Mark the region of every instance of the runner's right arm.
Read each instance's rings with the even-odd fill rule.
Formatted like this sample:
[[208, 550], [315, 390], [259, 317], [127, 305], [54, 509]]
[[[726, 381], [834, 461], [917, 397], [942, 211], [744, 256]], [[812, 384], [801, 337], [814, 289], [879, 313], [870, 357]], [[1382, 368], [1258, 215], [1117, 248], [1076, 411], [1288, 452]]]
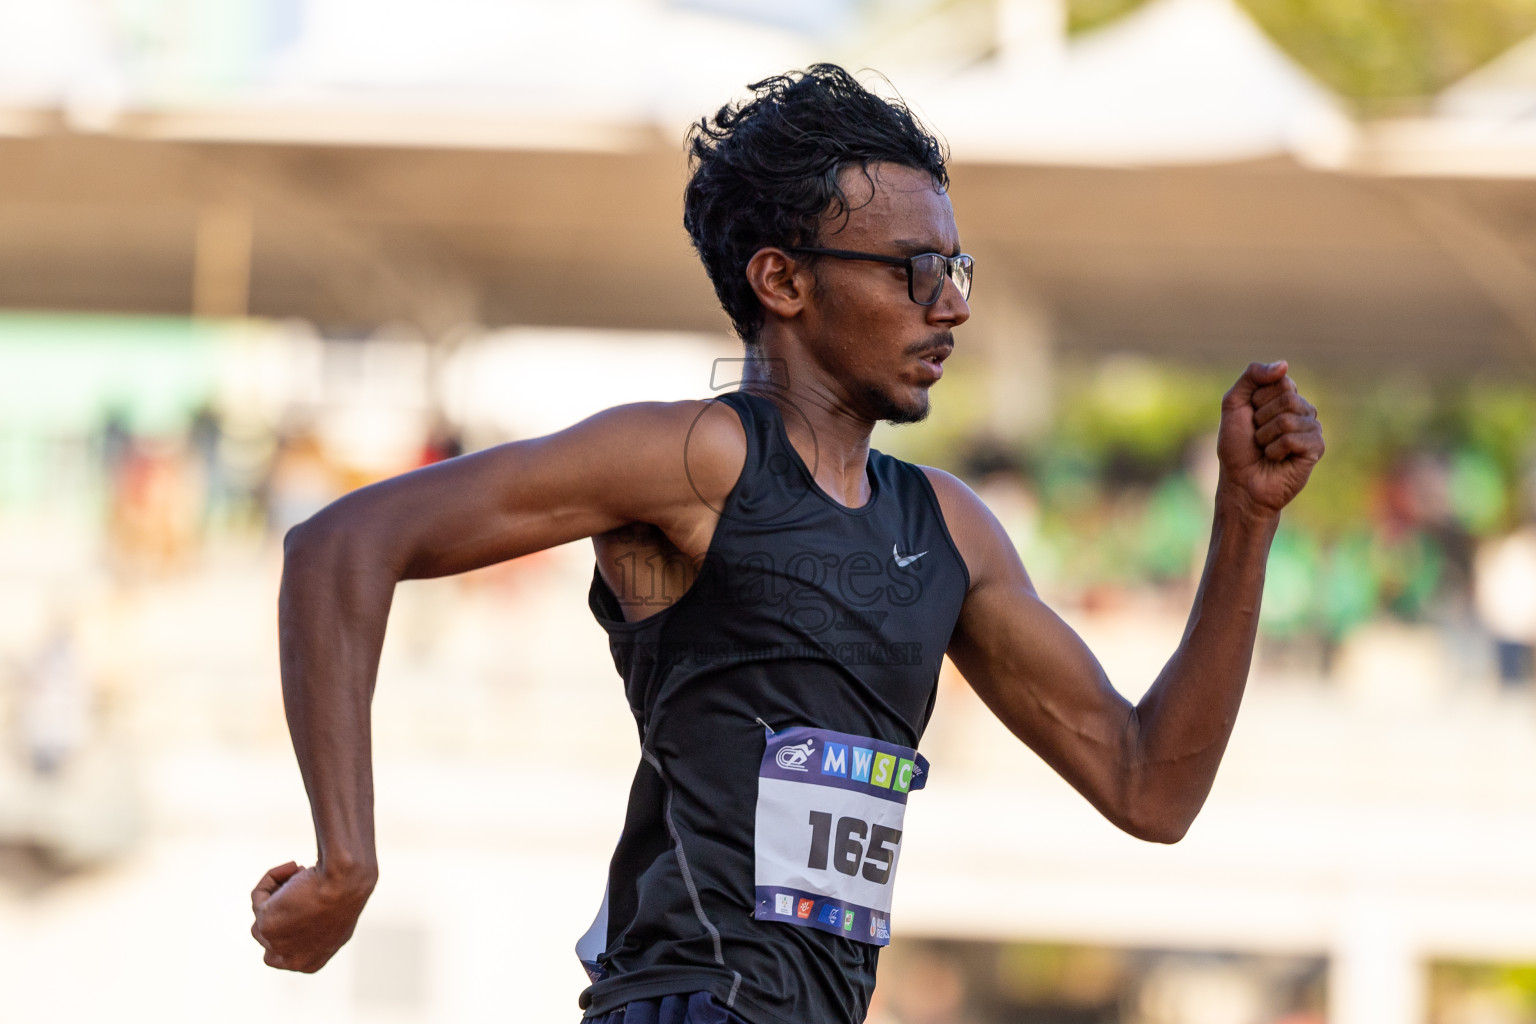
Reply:
[[253, 935], [265, 948], [269, 966], [308, 972], [318, 970], [347, 941], [376, 882], [369, 710], [394, 586], [399, 580], [456, 574], [639, 522], [655, 524], [684, 554], [703, 554], [713, 533], [716, 517], [745, 460], [745, 438], [736, 415], [716, 404], [685, 402], [640, 404], [612, 409], [549, 437], [512, 443], [420, 469], [352, 492], [293, 529], [285, 539], [279, 617], [282, 684], [287, 720], [312, 810], [318, 845], [317, 862], [308, 869], [291, 862], [268, 871], [252, 893]]

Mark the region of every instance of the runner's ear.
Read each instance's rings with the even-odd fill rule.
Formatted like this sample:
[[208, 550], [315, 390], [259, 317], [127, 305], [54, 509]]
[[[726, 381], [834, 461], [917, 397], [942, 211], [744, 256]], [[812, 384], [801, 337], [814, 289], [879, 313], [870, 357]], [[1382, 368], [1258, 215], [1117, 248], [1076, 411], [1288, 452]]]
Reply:
[[811, 288], [813, 280], [809, 267], [776, 247], [765, 247], [754, 254], [746, 268], [746, 276], [765, 312], [780, 319], [792, 319], [802, 311]]

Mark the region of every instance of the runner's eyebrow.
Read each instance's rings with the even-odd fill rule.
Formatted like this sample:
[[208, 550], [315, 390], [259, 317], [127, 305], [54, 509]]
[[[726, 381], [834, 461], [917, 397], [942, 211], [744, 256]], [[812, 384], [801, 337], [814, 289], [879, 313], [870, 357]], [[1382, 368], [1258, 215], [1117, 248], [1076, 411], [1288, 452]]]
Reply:
[[911, 239], [896, 239], [891, 244], [906, 255], [917, 255], [933, 252], [953, 256], [957, 255], [963, 250], [957, 245], [952, 253], [944, 253], [943, 247], [931, 241], [926, 241]]

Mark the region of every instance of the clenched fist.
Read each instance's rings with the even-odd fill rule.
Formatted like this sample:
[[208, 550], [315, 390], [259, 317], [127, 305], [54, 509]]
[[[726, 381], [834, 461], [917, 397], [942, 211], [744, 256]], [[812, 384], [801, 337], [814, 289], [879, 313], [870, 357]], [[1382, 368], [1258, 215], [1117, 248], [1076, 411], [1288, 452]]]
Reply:
[[376, 883], [375, 871], [327, 872], [290, 862], [267, 871], [250, 895], [255, 919], [251, 930], [254, 938], [266, 949], [264, 963], [275, 968], [311, 973], [320, 970], [352, 935], [359, 916]]
[[1325, 447], [1315, 407], [1300, 395], [1284, 361], [1251, 364], [1224, 397], [1218, 440], [1218, 454], [1226, 496], [1238, 499], [1252, 512], [1271, 515], [1277, 513], [1302, 490]]

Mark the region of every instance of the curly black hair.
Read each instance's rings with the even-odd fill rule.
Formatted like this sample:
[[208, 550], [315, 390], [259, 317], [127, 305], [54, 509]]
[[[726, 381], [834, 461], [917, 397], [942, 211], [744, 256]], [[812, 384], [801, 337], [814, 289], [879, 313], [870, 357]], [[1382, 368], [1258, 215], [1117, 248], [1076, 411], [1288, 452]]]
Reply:
[[764, 246], [815, 245], [822, 217], [847, 217], [850, 203], [839, 182], [840, 172], [855, 165], [867, 172], [871, 163], [890, 162], [930, 173], [938, 189], [948, 188], [945, 147], [903, 103], [877, 97], [840, 66], [823, 63], [751, 84], [754, 96], [743, 103], [729, 104], [690, 127], [688, 135], [690, 178], [685, 192], [684, 224], [725, 310], [743, 341], [754, 346], [765, 315], [744, 273], [750, 258]]

